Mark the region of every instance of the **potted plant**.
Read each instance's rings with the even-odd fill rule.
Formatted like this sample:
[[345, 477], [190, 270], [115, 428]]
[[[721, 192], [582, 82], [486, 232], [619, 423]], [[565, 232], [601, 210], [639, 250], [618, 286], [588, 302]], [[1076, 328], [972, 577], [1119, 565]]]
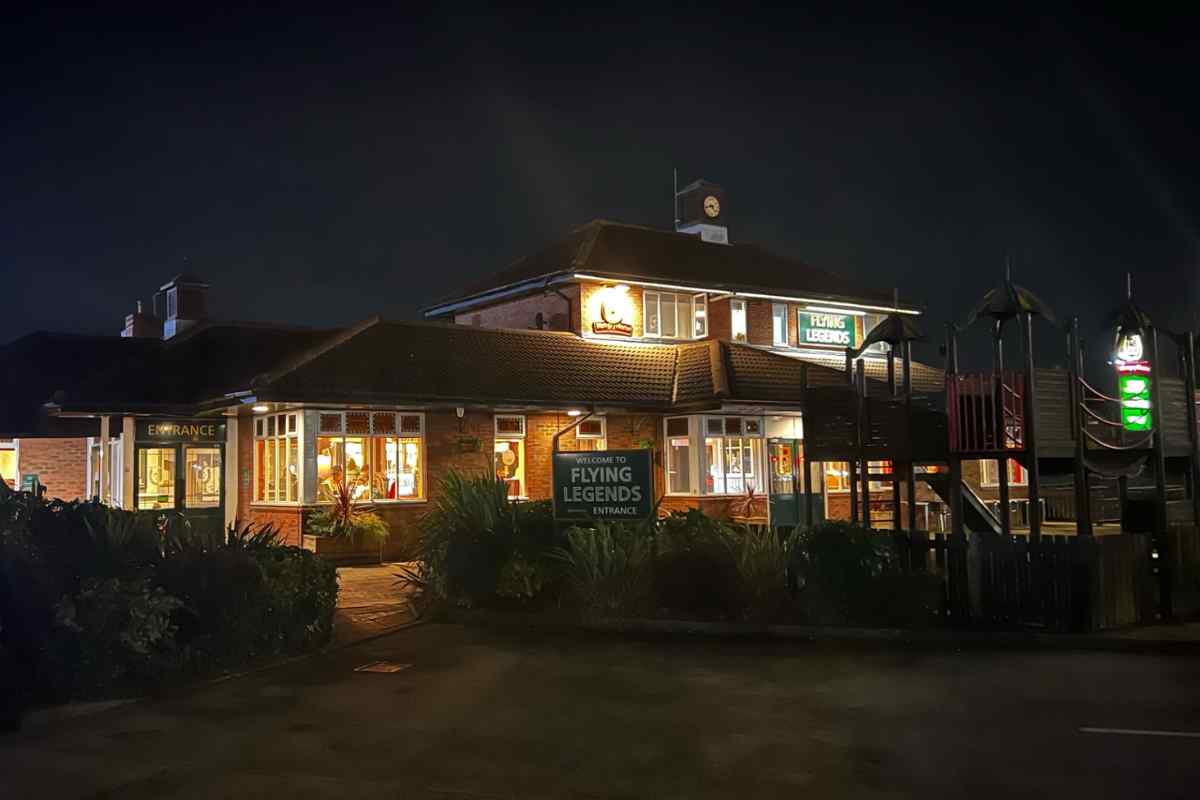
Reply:
[[[305, 520], [306, 539], [312, 539], [313, 549], [320, 554], [323, 548], [333, 556], [335, 551], [341, 554], [360, 553], [368, 548], [382, 553], [382, 547], [391, 534], [386, 522], [375, 513], [372, 505], [365, 503], [358, 503], [354, 500], [352, 488], [343, 481], [338, 481], [334, 486], [330, 505], [315, 512]], [[332, 547], [322, 548], [320, 543], [322, 539], [338, 543]]]

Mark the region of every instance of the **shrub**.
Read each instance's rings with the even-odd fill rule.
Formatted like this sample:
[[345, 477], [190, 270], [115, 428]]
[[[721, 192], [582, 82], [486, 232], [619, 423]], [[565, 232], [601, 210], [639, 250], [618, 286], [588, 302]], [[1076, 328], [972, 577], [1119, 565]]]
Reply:
[[653, 568], [656, 607], [669, 612], [689, 616], [732, 618], [740, 616], [743, 603], [736, 554], [736, 530], [730, 525], [693, 509], [686, 512], [674, 512], [660, 522]]
[[[271, 527], [230, 529], [227, 534], [194, 526], [184, 516], [119, 511], [91, 503], [46, 502], [20, 492], [0, 496], [0, 656], [6, 697], [42, 702], [145, 685], [246, 658], [312, 647], [328, 639], [336, 602], [336, 570], [306, 551], [280, 545], [277, 532]], [[11, 719], [17, 707], [6, 701], [0, 715]]]
[[755, 621], [768, 621], [777, 619], [784, 610], [789, 600], [788, 575], [798, 537], [794, 532], [785, 534], [765, 526], [741, 527], [734, 535], [734, 548], [744, 616]]
[[586, 613], [602, 616], [643, 612], [650, 595], [654, 541], [649, 526], [599, 522], [593, 528], [573, 527], [566, 532], [566, 546], [554, 550], [551, 557], [561, 563], [567, 587], [579, 607]]

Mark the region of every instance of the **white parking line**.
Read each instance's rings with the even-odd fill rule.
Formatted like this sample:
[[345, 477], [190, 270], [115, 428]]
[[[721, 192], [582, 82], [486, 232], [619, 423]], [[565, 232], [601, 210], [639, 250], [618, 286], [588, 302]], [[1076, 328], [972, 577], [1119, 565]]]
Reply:
[[1149, 736], [1185, 738], [1200, 738], [1200, 732], [1153, 730], [1147, 730], [1112, 728], [1086, 727], [1079, 728], [1080, 733]]

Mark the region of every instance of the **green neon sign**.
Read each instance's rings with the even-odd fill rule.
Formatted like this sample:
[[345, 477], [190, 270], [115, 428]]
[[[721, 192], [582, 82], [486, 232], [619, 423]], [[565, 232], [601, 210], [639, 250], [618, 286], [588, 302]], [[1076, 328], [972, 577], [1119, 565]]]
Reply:
[[1142, 374], [1122, 374], [1118, 376], [1119, 394], [1121, 405], [1121, 417], [1123, 428], [1130, 431], [1146, 431], [1152, 429], [1152, 421], [1150, 391], [1150, 376]]

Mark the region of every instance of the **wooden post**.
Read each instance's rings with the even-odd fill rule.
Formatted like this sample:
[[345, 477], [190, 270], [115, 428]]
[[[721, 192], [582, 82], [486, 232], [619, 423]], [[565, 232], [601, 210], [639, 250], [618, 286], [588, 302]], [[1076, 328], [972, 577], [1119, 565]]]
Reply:
[[1010, 495], [1007, 471], [1007, 458], [1006, 449], [1007, 433], [1004, 415], [1005, 404], [1004, 399], [1004, 362], [1002, 332], [1004, 323], [998, 319], [994, 322], [993, 341], [993, 349], [995, 393], [994, 403], [995, 409], [995, 442], [1002, 454], [997, 463], [999, 498], [999, 515], [1002, 534], [1007, 537], [1011, 534], [1010, 503]]
[[1149, 336], [1151, 369], [1152, 453], [1155, 483], [1154, 542], [1159, 555], [1158, 562], [1160, 588], [1161, 612], [1163, 619], [1173, 619], [1172, 582], [1168, 545], [1166, 508], [1167, 504], [1165, 465], [1165, 443], [1163, 433], [1164, 409], [1161, 392], [1161, 374], [1162, 362], [1160, 357], [1157, 327], [1151, 326], [1147, 332]]
[[100, 417], [98, 470], [100, 483], [98, 496], [101, 503], [105, 505], [111, 505], [111, 462], [109, 441], [110, 437], [110, 417], [105, 415]]
[[1075, 484], [1077, 535], [1093, 535], [1093, 530], [1091, 518], [1089, 477], [1084, 461], [1087, 449], [1086, 427], [1081, 380], [1083, 373], [1083, 360], [1080, 346], [1078, 317], [1072, 319], [1069, 337], [1069, 355], [1071, 366], [1069, 373], [1070, 387], [1069, 397], [1072, 404], [1072, 416], [1075, 440], [1074, 476]]
[[962, 470], [961, 460], [956, 454], [951, 454], [950, 459], [949, 492], [949, 499], [951, 515], [951, 531], [953, 536], [961, 536], [964, 532], [964, 525], [962, 509]]
[[912, 377], [912, 342], [906, 340], [903, 344], [903, 354], [904, 380], [903, 387], [906, 405], [906, 414], [909, 426], [908, 451], [904, 464], [904, 472], [907, 484], [908, 514], [907, 527], [910, 533], [916, 529], [916, 515], [915, 474], [912, 457], [912, 431], [913, 413], [912, 402], [913, 398]]
[[857, 459], [853, 457], [847, 463], [848, 467], [847, 476], [849, 482], [850, 498], [850, 513], [852, 525], [859, 525], [857, 478]]
[[[811, 480], [811, 472], [812, 466], [808, 459], [807, 453], [805, 453], [802, 459], [802, 488], [805, 500], [805, 521], [806, 527], [812, 527], [813, 523], [813, 502]], [[803, 439], [799, 446], [804, 447]]]
[[865, 455], [865, 438], [867, 426], [866, 418], [868, 411], [867, 407], [868, 397], [864, 362], [858, 361], [856, 365], [856, 372], [859, 402], [858, 429], [858, 454], [860, 461], [860, 474], [862, 490], [862, 512], [863, 526], [868, 529], [872, 528], [871, 512], [870, 473], [869, 463]]
[[1023, 343], [1026, 377], [1024, 405], [1025, 411], [1025, 450], [1027, 454], [1027, 487], [1029, 502], [1030, 535], [1029, 540], [1031, 545], [1040, 543], [1041, 532], [1040, 484], [1036, 430], [1036, 388], [1032, 336], [1032, 321], [1033, 315], [1029, 312], [1023, 312]]
[[1191, 495], [1193, 507], [1193, 525], [1200, 525], [1200, 446], [1196, 406], [1196, 378], [1195, 335], [1191, 330], [1183, 335], [1180, 345], [1183, 351], [1184, 373], [1188, 430], [1189, 430], [1189, 467]]

